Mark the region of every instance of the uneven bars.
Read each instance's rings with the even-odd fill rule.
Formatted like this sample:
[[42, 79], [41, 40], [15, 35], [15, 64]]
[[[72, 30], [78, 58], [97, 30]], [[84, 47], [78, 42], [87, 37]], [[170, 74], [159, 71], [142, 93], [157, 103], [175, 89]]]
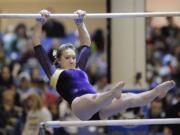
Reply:
[[[86, 14], [86, 18], [122, 18], [139, 17], [157, 17], [174, 16], [180, 16], [180, 12], [136, 12], [132, 13], [88, 13]], [[33, 18], [39, 17], [42, 15], [38, 14], [24, 13], [0, 13], [0, 18], [30, 18], [28, 19]], [[72, 14], [64, 13], [66, 14], [62, 13], [64, 14], [50, 14], [50, 18], [64, 18], [68, 19], [73, 18], [73, 19], [78, 17], [78, 15], [76, 14]]]
[[90, 121], [49, 121], [40, 123], [40, 127], [43, 128], [49, 128], [47, 127], [51, 128], [64, 127], [74, 126], [78, 127], [93, 126], [107, 126], [128, 125], [136, 126], [139, 125], [149, 125], [166, 124], [180, 124], [180, 118], [171, 118], [167, 119], [137, 119], [121, 120], [106, 120]]

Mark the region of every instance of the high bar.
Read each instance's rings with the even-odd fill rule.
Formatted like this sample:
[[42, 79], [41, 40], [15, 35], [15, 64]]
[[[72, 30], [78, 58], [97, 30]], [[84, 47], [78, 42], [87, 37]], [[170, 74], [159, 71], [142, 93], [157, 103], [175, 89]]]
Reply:
[[[124, 18], [141, 17], [158, 17], [175, 16], [180, 16], [180, 12], [136, 12], [132, 13], [133, 12], [129, 13], [88, 13], [86, 14], [86, 18]], [[27, 18], [27, 19], [39, 17], [41, 16], [40, 14], [26, 13], [0, 13], [0, 18]], [[56, 13], [57, 14], [52, 13], [54, 14], [50, 14], [50, 18], [58, 18], [73, 19], [78, 17], [78, 15], [73, 13], [69, 14], [67, 13], [63, 14], [65, 13], [60, 14]]]
[[50, 128], [65, 127], [74, 126], [78, 127], [93, 126], [113, 126], [122, 125], [120, 126], [125, 125], [133, 126], [142, 125], [149, 125], [166, 124], [180, 124], [180, 118], [170, 118], [166, 119], [136, 119], [120, 120], [106, 120], [90, 121], [52, 121], [42, 122], [40, 125], [40, 127]]

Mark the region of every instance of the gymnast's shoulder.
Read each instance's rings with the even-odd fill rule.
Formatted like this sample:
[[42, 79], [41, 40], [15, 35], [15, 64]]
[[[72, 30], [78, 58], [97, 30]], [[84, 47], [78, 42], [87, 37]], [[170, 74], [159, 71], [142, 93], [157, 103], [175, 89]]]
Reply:
[[50, 79], [50, 85], [54, 88], [56, 88], [56, 86], [58, 79], [60, 75], [64, 70], [64, 69], [57, 68], [53, 74]]

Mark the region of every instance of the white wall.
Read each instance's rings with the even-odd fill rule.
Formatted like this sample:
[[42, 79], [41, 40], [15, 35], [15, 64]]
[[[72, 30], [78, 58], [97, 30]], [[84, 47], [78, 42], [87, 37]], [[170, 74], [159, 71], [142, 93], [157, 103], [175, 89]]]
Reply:
[[[163, 12], [178, 11], [179, 13], [180, 9], [180, 0], [146, 0], [146, 10], [149, 11], [165, 11]], [[155, 18], [154, 21], [155, 25], [161, 26], [162, 25], [166, 25], [166, 22], [164, 18]], [[175, 17], [175, 21], [180, 27], [180, 17]]]
[[[143, 77], [142, 80], [142, 87], [144, 88], [146, 84], [145, 83], [145, 33], [144, 18], [132, 18], [128, 19], [113, 19], [112, 22], [112, 36], [111, 34], [112, 42], [112, 54], [111, 59], [112, 71], [111, 69], [112, 75], [112, 82], [114, 83], [120, 81], [118, 80], [122, 80], [126, 82], [126, 88], [134, 88], [135, 86], [134, 87], [135, 76], [137, 72], [141, 72]], [[144, 12], [144, 0], [112, 0], [112, 12]]]

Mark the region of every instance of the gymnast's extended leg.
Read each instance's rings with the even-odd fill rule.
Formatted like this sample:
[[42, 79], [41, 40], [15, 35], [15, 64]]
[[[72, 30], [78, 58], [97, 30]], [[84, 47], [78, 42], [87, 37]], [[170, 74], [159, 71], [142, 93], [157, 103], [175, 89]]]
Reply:
[[102, 108], [110, 104], [114, 98], [119, 98], [121, 95], [122, 87], [124, 86], [124, 82], [119, 82], [110, 90], [106, 92], [102, 93], [92, 94], [88, 94], [75, 98], [72, 103], [71, 107], [73, 112], [76, 116], [82, 120], [87, 120], [89, 119], [97, 112]]
[[109, 106], [107, 106], [100, 110], [99, 114], [102, 119], [109, 117], [120, 112], [122, 112], [129, 108], [137, 107], [145, 105], [152, 101], [157, 97], [159, 97], [161, 98], [165, 96], [169, 90], [173, 88], [175, 86], [175, 82], [173, 81], [168, 81], [159, 85], [153, 89], [149, 91], [137, 94], [132, 93], [128, 93], [122, 94], [123, 95], [119, 98], [115, 98]]

